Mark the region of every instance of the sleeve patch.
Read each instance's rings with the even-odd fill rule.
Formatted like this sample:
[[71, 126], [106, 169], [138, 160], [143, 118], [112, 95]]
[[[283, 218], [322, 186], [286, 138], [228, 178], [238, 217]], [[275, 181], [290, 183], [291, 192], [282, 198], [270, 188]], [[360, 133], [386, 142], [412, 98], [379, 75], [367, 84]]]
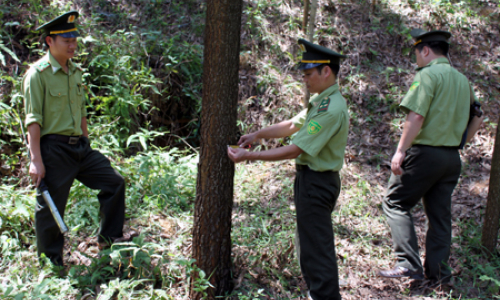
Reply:
[[35, 66], [36, 69], [40, 72], [45, 71], [43, 70], [47, 69], [50, 65], [51, 64], [45, 61], [41, 62], [36, 65]]
[[318, 109], [318, 113], [321, 112], [327, 111], [330, 103], [330, 98], [326, 98], [319, 104]]
[[416, 89], [420, 84], [420, 82], [415, 82], [411, 85], [410, 90], [411, 91], [412, 91]]
[[317, 121], [313, 120], [311, 120], [308, 125], [308, 129], [307, 127], [308, 133], [310, 135], [314, 135], [320, 132], [320, 131], [322, 127]]

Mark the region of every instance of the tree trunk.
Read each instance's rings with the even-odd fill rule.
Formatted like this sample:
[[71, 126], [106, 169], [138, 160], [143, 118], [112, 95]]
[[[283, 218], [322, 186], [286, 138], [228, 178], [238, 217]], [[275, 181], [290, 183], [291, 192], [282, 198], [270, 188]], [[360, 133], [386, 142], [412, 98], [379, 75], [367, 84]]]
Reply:
[[198, 166], [197, 189], [194, 217], [192, 251], [192, 256], [196, 260], [195, 265], [209, 277], [212, 287], [204, 291], [207, 295], [195, 290], [200, 277], [195, 271], [192, 275], [190, 299], [212, 299], [216, 296], [223, 295], [232, 288], [231, 267], [231, 217], [233, 201], [233, 187], [234, 165], [227, 156], [227, 145], [236, 143], [236, 125], [239, 73], [240, 32], [242, 9], [242, 0], [207, 0], [207, 6], [204, 50], [203, 91], [201, 121], [201, 144], [200, 161]]
[[493, 153], [491, 170], [490, 174], [489, 189], [487, 204], [484, 222], [482, 230], [482, 237], [481, 241], [483, 246], [492, 254], [495, 253], [495, 249], [497, 245], [500, 215], [500, 132], [498, 125], [496, 135]]
[[303, 18], [302, 29], [304, 33], [307, 33], [307, 28], [309, 12], [309, 0], [304, 0], [304, 11]]
[[[309, 4], [309, 0], [306, 0], [306, 5], [304, 11], [304, 27], [307, 23], [306, 15], [307, 16], [309, 12], [309, 6], [310, 6], [311, 12], [311, 17], [308, 28], [308, 29], [307, 33], [304, 28], [304, 30], [307, 34], [308, 40], [311, 42], [313, 42], [315, 24], [316, 20], [317, 6], [318, 5], [317, 0], [311, 0], [311, 5], [310, 5]], [[304, 86], [304, 95], [305, 93], [303, 100], [304, 107], [308, 106], [310, 96], [310, 92], [308, 91], [307, 87]]]
[[311, 5], [310, 3], [311, 9], [310, 19], [308, 33], [308, 38], [310, 42], [313, 42], [315, 27], [317, 10], [318, 2], [318, 0], [311, 0]]

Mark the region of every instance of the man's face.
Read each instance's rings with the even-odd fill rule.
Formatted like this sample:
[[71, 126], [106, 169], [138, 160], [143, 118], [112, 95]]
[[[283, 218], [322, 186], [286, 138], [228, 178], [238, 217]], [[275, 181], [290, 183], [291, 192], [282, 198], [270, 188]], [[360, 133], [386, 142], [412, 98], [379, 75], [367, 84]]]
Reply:
[[307, 88], [311, 94], [317, 93], [321, 92], [321, 78], [319, 73], [317, 67], [309, 69], [303, 71], [303, 80], [306, 85]]
[[65, 60], [73, 58], [75, 54], [77, 47], [77, 38], [66, 38], [59, 36], [52, 37], [47, 37], [47, 42], [49, 46], [52, 55], [57, 59], [65, 59]]

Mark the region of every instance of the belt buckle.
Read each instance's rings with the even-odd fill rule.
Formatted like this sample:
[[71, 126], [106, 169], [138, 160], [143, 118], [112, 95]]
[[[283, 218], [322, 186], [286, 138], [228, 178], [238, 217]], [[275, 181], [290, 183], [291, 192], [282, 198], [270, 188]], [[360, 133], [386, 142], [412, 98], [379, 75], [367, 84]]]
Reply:
[[75, 145], [73, 144], [77, 144], [80, 138], [79, 136], [70, 136], [69, 139], [68, 144]]

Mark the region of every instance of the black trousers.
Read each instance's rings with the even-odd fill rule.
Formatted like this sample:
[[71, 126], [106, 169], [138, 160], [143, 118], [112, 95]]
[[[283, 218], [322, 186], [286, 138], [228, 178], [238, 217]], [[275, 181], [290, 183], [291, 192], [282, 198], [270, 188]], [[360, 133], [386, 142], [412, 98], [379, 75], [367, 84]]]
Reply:
[[338, 281], [338, 272], [331, 215], [340, 192], [340, 178], [338, 172], [317, 172], [305, 167], [297, 166], [297, 171], [294, 189], [294, 201], [296, 206], [297, 220], [297, 228], [300, 244], [300, 264], [302, 273], [311, 295], [314, 300], [341, 300]]
[[[125, 202], [125, 185], [124, 178], [115, 170], [111, 166], [109, 160], [99, 152], [91, 149], [88, 138], [82, 137], [77, 144], [72, 145], [58, 141], [42, 138], [40, 144], [42, 157], [46, 172], [44, 180], [51, 196], [61, 215], [63, 217], [70, 189], [75, 178], [89, 188], [101, 190], [97, 197], [100, 203], [100, 216], [101, 222], [98, 240], [102, 241], [122, 237], [124, 220]], [[37, 203], [35, 211], [35, 220], [38, 256], [44, 253], [55, 265], [63, 265], [63, 255], [64, 237], [61, 233], [49, 209], [42, 196], [37, 196]]]
[[[459, 178], [461, 167], [461, 162], [457, 148], [414, 145], [408, 151], [402, 166], [403, 174], [399, 176], [391, 175], [387, 194], [383, 203], [383, 208], [390, 226], [397, 260], [396, 266], [405, 267], [415, 272], [425, 271], [427, 279], [447, 281], [452, 273], [447, 265], [450, 254], [451, 240], [451, 196]], [[424, 209], [428, 219], [428, 225], [426, 239], [426, 257], [423, 269], [420, 259], [418, 247], [418, 242], [414, 227], [411, 210], [421, 199], [423, 200]]]

